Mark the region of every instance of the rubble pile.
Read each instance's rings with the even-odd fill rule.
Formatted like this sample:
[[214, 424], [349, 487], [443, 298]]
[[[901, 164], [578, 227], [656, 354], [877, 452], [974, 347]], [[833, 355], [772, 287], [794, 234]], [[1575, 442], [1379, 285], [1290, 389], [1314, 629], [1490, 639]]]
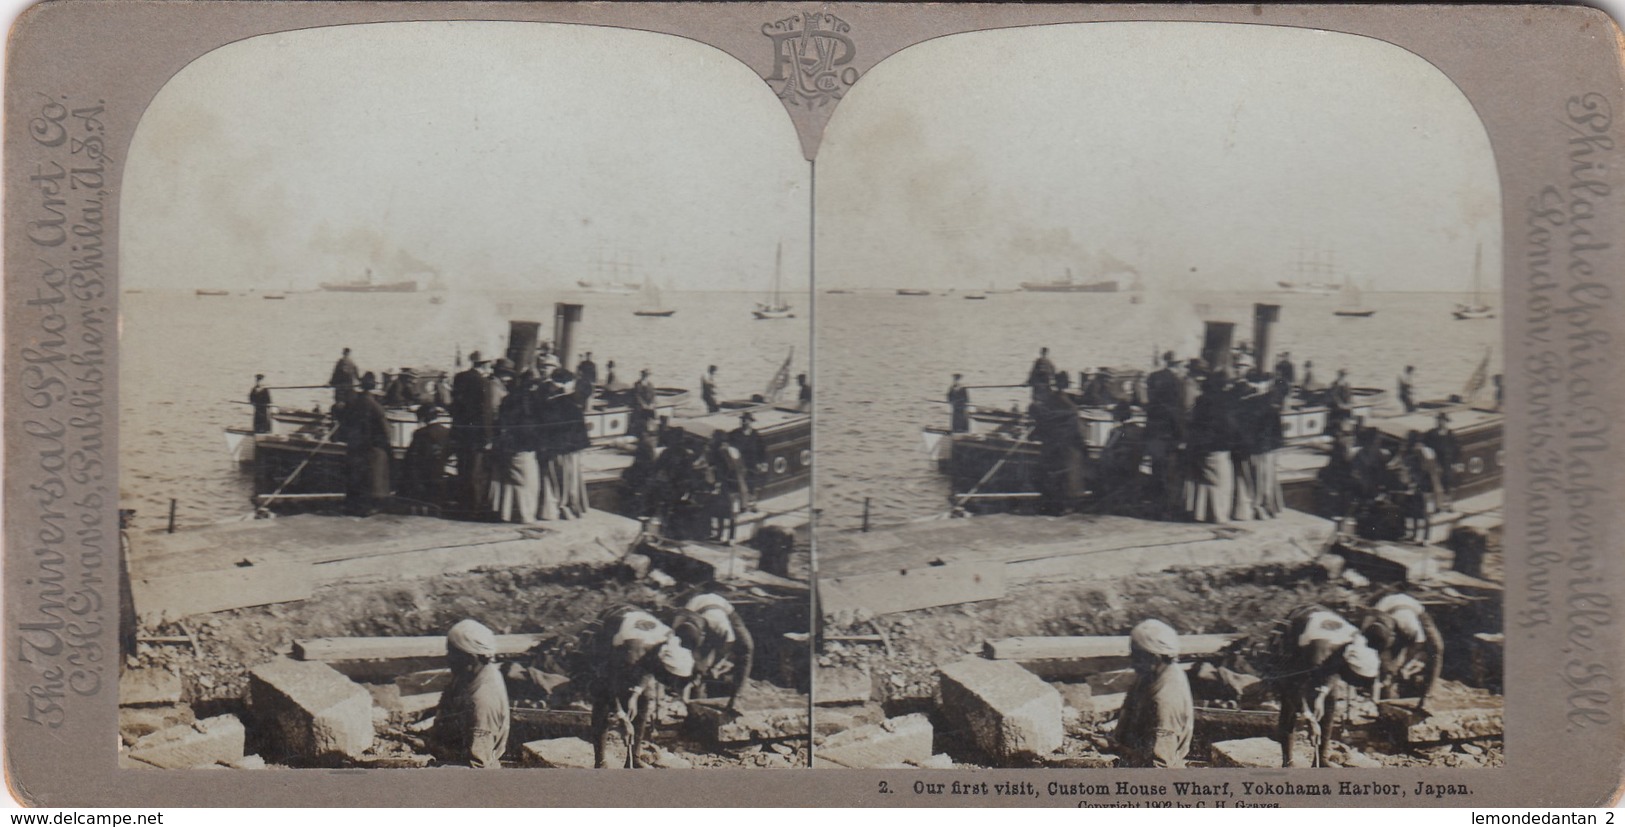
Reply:
[[[658, 568], [584, 565], [480, 570], [409, 581], [337, 584], [320, 588], [306, 600], [207, 614], [140, 630], [136, 651], [126, 658], [120, 686], [120, 766], [150, 768], [305, 766], [378, 768], [433, 766], [422, 738], [449, 677], [444, 660], [444, 631], [459, 619], [477, 617], [516, 649], [498, 658], [509, 666], [523, 662], [530, 641], [574, 637], [604, 610], [618, 605], [668, 608], [693, 589]], [[754, 675], [740, 698], [741, 716], [719, 716], [701, 700], [686, 706], [669, 692], [656, 704], [661, 716], [643, 750], [648, 764], [658, 767], [803, 767], [808, 765], [806, 638], [763, 632], [758, 637]], [[590, 765], [590, 707], [579, 696], [555, 710], [524, 696], [529, 676], [510, 670], [507, 674], [514, 704], [506, 765], [540, 767]], [[806, 596], [753, 586], [720, 588], [752, 629], [804, 628]], [[348, 659], [346, 649], [370, 655]]]
[[[1112, 737], [1118, 711], [1133, 680], [1125, 631], [1147, 616], [1163, 620], [1181, 631], [1184, 663], [1198, 710], [1189, 764], [1196, 766], [1280, 766], [1281, 748], [1275, 737], [1279, 707], [1255, 660], [1287, 608], [1313, 602], [1350, 614], [1401, 587], [1426, 603], [1448, 642], [1443, 677], [1428, 699], [1426, 716], [1415, 712], [1415, 697], [1372, 702], [1368, 694], [1354, 693], [1330, 758], [1340, 766], [1502, 766], [1501, 611], [1499, 588], [1493, 580], [1436, 580], [1393, 568], [1368, 569], [1365, 561], [1325, 554], [1297, 565], [1176, 570], [1107, 580], [1022, 585], [1000, 599], [876, 615], [855, 608], [826, 615], [815, 677], [815, 762], [844, 766], [993, 766], [1110, 767], [1118, 761]], [[913, 733], [932, 727], [932, 750], [893, 748], [898, 730]], [[1483, 577], [1497, 577], [1502, 563], [1497, 542], [1483, 559]], [[1294, 754], [1306, 761], [1306, 743]]]

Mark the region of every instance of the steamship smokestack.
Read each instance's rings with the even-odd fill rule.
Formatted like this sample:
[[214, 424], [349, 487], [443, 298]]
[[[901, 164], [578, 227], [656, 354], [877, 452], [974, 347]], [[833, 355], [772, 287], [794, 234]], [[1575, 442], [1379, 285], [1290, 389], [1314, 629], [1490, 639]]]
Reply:
[[558, 356], [561, 365], [573, 371], [575, 362], [574, 350], [575, 328], [582, 321], [583, 309], [582, 304], [562, 303], [555, 303], [554, 328], [555, 334], [554, 351]]
[[1201, 356], [1212, 372], [1230, 375], [1233, 363], [1232, 346], [1235, 324], [1230, 322], [1207, 321], [1205, 323], [1204, 337]]
[[1262, 373], [1269, 373], [1274, 365], [1273, 336], [1273, 327], [1279, 318], [1280, 305], [1257, 303], [1254, 306], [1254, 326], [1253, 339], [1255, 356], [1254, 360], [1256, 368]]
[[539, 335], [541, 323], [532, 321], [510, 320], [510, 329], [505, 357], [512, 362], [517, 373], [535, 367], [538, 349]]

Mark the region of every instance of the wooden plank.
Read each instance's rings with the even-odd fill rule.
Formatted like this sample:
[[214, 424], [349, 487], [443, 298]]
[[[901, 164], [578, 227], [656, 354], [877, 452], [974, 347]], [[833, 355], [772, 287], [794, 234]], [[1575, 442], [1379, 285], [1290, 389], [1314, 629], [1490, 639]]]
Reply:
[[265, 564], [131, 579], [131, 586], [137, 612], [144, 622], [154, 626], [166, 620], [176, 620], [193, 615], [307, 599], [313, 593], [314, 579], [310, 565], [296, 564]]
[[514, 726], [524, 726], [552, 732], [560, 732], [588, 734], [591, 730], [591, 713], [586, 711], [566, 710], [536, 709], [521, 707], [511, 707], [510, 712], [510, 720]]
[[[324, 638], [296, 640], [293, 645], [293, 657], [300, 660], [314, 660], [326, 662], [439, 658], [443, 660], [446, 650], [446, 638], [441, 635], [427, 636]], [[546, 637], [541, 633], [496, 635], [497, 656], [525, 653]]]
[[[1082, 660], [1100, 658], [1127, 658], [1130, 653], [1130, 638], [1126, 636], [1029, 636], [987, 641], [984, 645], [984, 656], [996, 660], [1038, 661], [1043, 660]], [[1235, 634], [1211, 634], [1207, 635], [1184, 635], [1180, 637], [1180, 657], [1198, 657], [1216, 654], [1240, 636]]]
[[840, 577], [820, 578], [818, 584], [820, 603], [825, 614], [864, 609], [876, 615], [1001, 598], [1006, 594], [1004, 564], [996, 561], [984, 562], [968, 562], [866, 573]]

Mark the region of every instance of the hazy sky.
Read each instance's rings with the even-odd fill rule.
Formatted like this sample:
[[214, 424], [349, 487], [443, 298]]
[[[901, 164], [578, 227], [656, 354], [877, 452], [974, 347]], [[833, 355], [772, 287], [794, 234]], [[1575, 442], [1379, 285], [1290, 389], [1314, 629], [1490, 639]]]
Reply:
[[1471, 287], [1475, 250], [1481, 243], [1486, 284], [1497, 285], [1501, 259], [1500, 191], [1486, 133], [1466, 99], [1444, 75], [1411, 53], [1375, 40], [1313, 30], [1197, 23], [1109, 23], [1038, 27], [950, 36], [916, 46], [884, 60], [848, 92], [829, 124], [817, 161], [819, 287], [856, 285], [972, 287], [1062, 278], [1069, 266], [1079, 279], [1138, 272], [1149, 287], [1270, 288], [1277, 279], [1297, 280], [1299, 257], [1335, 261], [1335, 272], [1380, 289], [1465, 290]]
[[787, 115], [769, 88], [744, 65], [713, 48], [675, 37], [618, 29], [528, 23], [426, 22], [333, 27], [258, 37], [221, 48], [192, 63], [165, 86], [142, 119], [127, 160], [121, 228], [123, 282], [130, 287], [312, 287], [318, 281], [357, 279], [371, 266], [379, 278], [442, 276], [448, 283], [495, 287], [568, 285], [579, 279], [648, 277], [678, 289], [767, 289], [778, 243], [784, 243], [786, 286], [806, 286], [809, 170]]

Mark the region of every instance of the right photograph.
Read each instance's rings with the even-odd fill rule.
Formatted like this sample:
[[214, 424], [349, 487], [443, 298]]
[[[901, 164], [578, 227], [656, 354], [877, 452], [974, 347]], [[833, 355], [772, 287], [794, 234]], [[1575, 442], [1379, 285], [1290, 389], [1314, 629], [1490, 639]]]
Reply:
[[851, 88], [831, 119], [816, 158], [815, 481], [814, 767], [1503, 767], [1502, 197], [1494, 154], [1483, 124], [1462, 92], [1426, 60], [1385, 42], [1311, 28], [1139, 22], [1042, 26], [950, 36], [911, 47], [883, 61]]

